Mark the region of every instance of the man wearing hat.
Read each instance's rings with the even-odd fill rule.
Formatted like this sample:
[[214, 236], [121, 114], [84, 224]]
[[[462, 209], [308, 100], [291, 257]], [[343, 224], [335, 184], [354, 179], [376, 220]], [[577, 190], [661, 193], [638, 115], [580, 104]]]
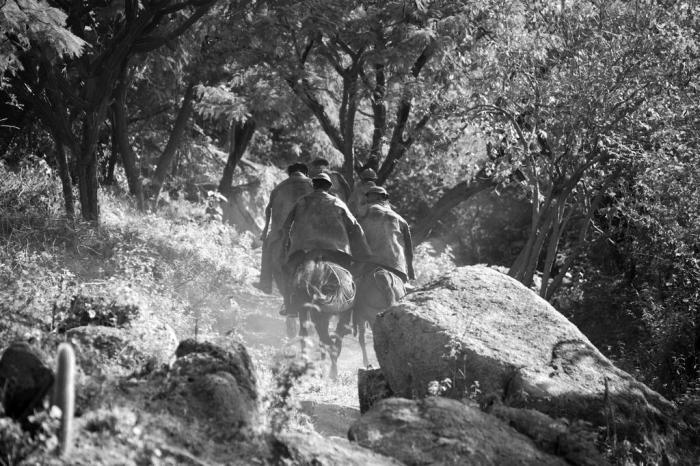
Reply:
[[279, 259], [282, 255], [284, 242], [281, 227], [298, 199], [313, 191], [311, 180], [307, 175], [308, 169], [304, 163], [294, 163], [287, 167], [288, 178], [277, 185], [270, 194], [270, 199], [265, 211], [266, 221], [262, 236], [263, 244], [261, 266], [261, 274], [259, 288], [266, 293], [272, 293], [272, 281], [274, 276], [277, 286], [284, 297], [285, 293], [285, 284], [286, 280], [282, 268], [282, 264]]
[[376, 185], [377, 175], [373, 169], [369, 168], [360, 172], [360, 180], [355, 185], [352, 193], [348, 202], [348, 206], [351, 212], [358, 218], [362, 216], [366, 213], [367, 200], [366, 195], [368, 189]]
[[312, 178], [313, 192], [299, 199], [294, 206], [283, 225], [282, 232], [285, 238], [289, 238], [285, 256], [287, 270], [292, 271], [303, 260], [307, 253], [314, 251], [323, 253], [324, 258], [347, 268], [351, 265], [352, 260], [366, 260], [372, 255], [361, 227], [344, 202], [328, 192], [332, 186], [331, 177], [326, 173], [321, 173]]
[[388, 193], [384, 188], [377, 186], [369, 187], [366, 193], [367, 202], [366, 213], [358, 219], [373, 253], [372, 262], [384, 267], [396, 274], [405, 282], [409, 279], [414, 279], [412, 240], [407, 222], [393, 210], [388, 200]]
[[324, 158], [317, 158], [312, 161], [309, 176], [312, 178], [322, 173], [327, 173], [331, 180], [332, 186], [329, 192], [336, 196], [344, 202], [348, 202], [351, 191], [350, 187], [341, 173], [330, 169], [330, 162]]

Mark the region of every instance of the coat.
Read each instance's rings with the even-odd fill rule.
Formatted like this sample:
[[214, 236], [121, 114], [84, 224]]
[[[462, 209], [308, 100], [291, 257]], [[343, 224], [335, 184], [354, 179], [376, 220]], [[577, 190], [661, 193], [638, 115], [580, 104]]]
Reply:
[[294, 206], [297, 200], [313, 191], [311, 179], [301, 173], [298, 172], [291, 175], [276, 186], [271, 192], [269, 202], [266, 208], [266, 221], [269, 222], [269, 233], [272, 238], [278, 237], [284, 222]]
[[400, 273], [404, 281], [415, 278], [413, 267], [413, 253], [411, 236], [407, 222], [389, 206], [388, 202], [380, 202], [367, 205], [367, 213], [359, 219], [361, 225], [373, 254], [372, 262]]
[[287, 260], [298, 251], [326, 250], [341, 253], [352, 257], [357, 260], [365, 260], [370, 256], [371, 252], [361, 227], [343, 201], [325, 191], [317, 190], [299, 199], [288, 216], [282, 229], [284, 235], [289, 235], [289, 245], [286, 249]]
[[353, 214], [358, 218], [364, 216], [366, 213], [367, 203], [366, 194], [369, 188], [375, 186], [375, 181], [358, 181], [355, 185], [349, 200], [348, 203], [348, 207]]

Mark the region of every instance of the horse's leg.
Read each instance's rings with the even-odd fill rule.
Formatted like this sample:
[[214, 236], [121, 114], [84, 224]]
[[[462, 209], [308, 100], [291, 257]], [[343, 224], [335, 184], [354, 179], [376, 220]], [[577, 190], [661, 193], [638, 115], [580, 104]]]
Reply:
[[361, 320], [358, 324], [358, 338], [361, 349], [363, 360], [363, 364], [366, 369], [369, 365], [369, 363], [367, 354], [365, 338], [366, 324], [365, 320]]
[[314, 312], [311, 317], [313, 321], [321, 343], [328, 349], [331, 361], [330, 378], [334, 380], [337, 378], [337, 363], [338, 353], [333, 340], [329, 334], [329, 326], [330, 316], [331, 315], [319, 312]]
[[299, 330], [299, 335], [301, 338], [301, 346], [302, 352], [305, 348], [305, 339], [308, 335], [308, 327], [310, 320], [309, 309], [303, 306], [298, 310]]

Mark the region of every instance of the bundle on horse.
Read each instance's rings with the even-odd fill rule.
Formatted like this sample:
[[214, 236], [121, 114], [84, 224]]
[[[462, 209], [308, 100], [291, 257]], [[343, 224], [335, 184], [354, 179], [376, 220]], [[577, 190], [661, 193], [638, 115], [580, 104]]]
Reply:
[[300, 328], [298, 333], [303, 337], [308, 335], [309, 320], [314, 324], [321, 343], [328, 348], [331, 360], [331, 367], [330, 376], [334, 379], [337, 375], [337, 359], [340, 352], [341, 341], [337, 334], [331, 337], [328, 329], [331, 317], [338, 314], [351, 312], [356, 294], [356, 288], [351, 272], [338, 262], [346, 262], [327, 252], [321, 251], [312, 251], [305, 254], [293, 271], [289, 289], [291, 310], [298, 312]]
[[359, 343], [362, 351], [363, 363], [365, 367], [369, 365], [366, 348], [365, 337], [366, 325], [368, 324], [373, 328], [377, 314], [394, 305], [406, 295], [404, 282], [397, 273], [390, 268], [377, 265], [365, 267], [365, 272], [357, 280], [357, 294], [352, 315], [353, 323], [353, 328], [357, 330]]

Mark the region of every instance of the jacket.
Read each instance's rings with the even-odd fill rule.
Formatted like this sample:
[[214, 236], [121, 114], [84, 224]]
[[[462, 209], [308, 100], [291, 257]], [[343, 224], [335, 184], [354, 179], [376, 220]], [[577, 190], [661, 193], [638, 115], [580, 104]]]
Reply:
[[270, 195], [270, 199], [265, 211], [266, 217], [266, 227], [269, 222], [269, 230], [271, 237], [277, 237], [287, 217], [298, 199], [312, 192], [313, 191], [311, 179], [301, 173], [296, 172], [291, 175], [276, 186], [272, 191]]
[[366, 214], [358, 219], [361, 225], [373, 254], [372, 262], [399, 272], [404, 280], [414, 278], [412, 241], [408, 224], [400, 215], [393, 211], [387, 202], [368, 204]]
[[375, 185], [374, 181], [358, 181], [355, 185], [349, 200], [348, 203], [348, 207], [353, 214], [358, 218], [366, 214], [367, 203], [366, 194], [369, 188]]
[[321, 190], [317, 190], [298, 200], [283, 225], [282, 232], [289, 237], [289, 244], [286, 250], [287, 260], [298, 251], [326, 250], [343, 253], [357, 260], [365, 260], [369, 258], [371, 252], [361, 227], [355, 218], [350, 212], [344, 202], [333, 195]]

